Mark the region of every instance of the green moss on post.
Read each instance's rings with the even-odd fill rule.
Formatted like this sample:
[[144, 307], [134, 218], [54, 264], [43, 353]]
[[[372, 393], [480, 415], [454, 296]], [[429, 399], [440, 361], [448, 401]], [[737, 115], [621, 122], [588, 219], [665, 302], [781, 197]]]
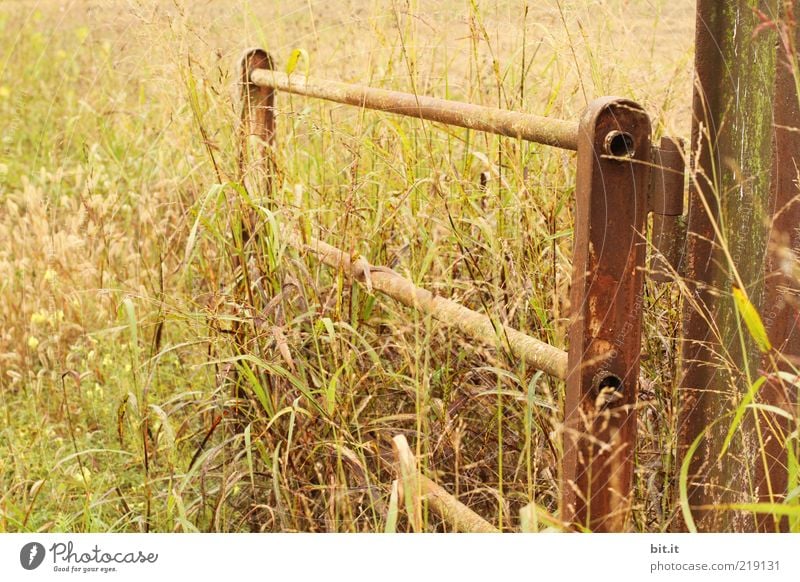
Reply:
[[714, 510], [708, 506], [754, 500], [754, 469], [758, 456], [758, 443], [752, 426], [744, 423], [723, 457], [719, 458], [735, 410], [749, 386], [759, 375], [760, 354], [738, 317], [731, 295], [733, 285], [743, 287], [752, 303], [760, 306], [767, 244], [772, 154], [772, 109], [776, 62], [775, 32], [762, 26], [759, 12], [775, 18], [778, 8], [777, 0], [698, 0], [696, 43], [696, 80], [692, 145], [695, 164], [690, 199], [686, 275], [690, 296], [686, 298], [684, 311], [683, 374], [679, 392], [679, 463], [698, 434], [706, 433], [691, 462], [687, 491], [694, 520], [700, 531], [746, 531], [754, 529], [754, 519], [747, 514]]

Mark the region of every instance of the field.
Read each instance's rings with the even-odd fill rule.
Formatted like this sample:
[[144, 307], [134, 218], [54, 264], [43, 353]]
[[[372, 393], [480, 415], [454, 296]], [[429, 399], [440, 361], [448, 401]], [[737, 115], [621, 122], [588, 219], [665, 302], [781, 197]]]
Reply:
[[[88, 532], [299, 531], [325, 532], [446, 531], [449, 526], [423, 505], [420, 523], [413, 523], [392, 493], [391, 437], [405, 434], [425, 474], [503, 532], [547, 527], [525, 517], [530, 503], [551, 514], [557, 510], [563, 384], [531, 370], [501, 351], [475, 345], [439, 323], [374, 294], [289, 248], [282, 234], [290, 226], [392, 268], [421, 285], [561, 348], [567, 343], [575, 156], [559, 150], [285, 95], [278, 96], [278, 187], [270, 198], [253, 178], [243, 190], [237, 158], [238, 59], [245, 47], [263, 46], [284, 70], [295, 50], [297, 72], [574, 120], [593, 97], [616, 94], [639, 101], [653, 117], [656, 134], [688, 137], [691, 121], [694, 2], [689, 0], [397, 1], [52, 1], [3, 1], [0, 10], [0, 531]], [[676, 516], [674, 383], [679, 290], [647, 282], [642, 396], [633, 531], [668, 531]], [[262, 229], [257, 243], [244, 242], [239, 217], [258, 216]]]

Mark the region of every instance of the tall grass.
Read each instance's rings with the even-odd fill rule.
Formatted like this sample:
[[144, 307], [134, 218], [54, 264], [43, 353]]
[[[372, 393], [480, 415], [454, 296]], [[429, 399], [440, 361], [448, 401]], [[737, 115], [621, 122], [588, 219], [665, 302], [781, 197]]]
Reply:
[[[522, 365], [503, 351], [474, 345], [435, 321], [381, 298], [290, 248], [281, 234], [291, 227], [399, 271], [416, 283], [557, 346], [566, 346], [575, 159], [569, 154], [525, 143], [282, 95], [279, 102], [275, 187], [270, 191], [258, 166], [237, 167], [237, 56], [247, 45], [265, 46], [285, 68], [294, 49], [309, 74], [574, 119], [591, 97], [612, 93], [636, 98], [653, 114], [660, 134], [688, 135], [692, 1], [647, 3], [554, 1], [525, 6], [515, 2], [338, 2], [229, 6], [155, 2], [119, 3], [117, 12], [89, 12], [80, 5], [8, 3], [0, 10], [0, 110], [3, 138], [0, 162], [0, 399], [0, 531], [436, 531], [450, 528], [423, 503], [415, 524], [398, 500], [391, 454], [392, 436], [405, 434], [422, 471], [483, 518], [505, 532], [528, 527], [529, 503], [554, 513], [557, 508], [563, 385]], [[672, 478], [683, 459], [674, 458], [676, 358], [681, 288], [647, 283], [643, 372], [649, 380], [641, 402], [634, 526], [639, 531], [665, 531], [680, 511]]]

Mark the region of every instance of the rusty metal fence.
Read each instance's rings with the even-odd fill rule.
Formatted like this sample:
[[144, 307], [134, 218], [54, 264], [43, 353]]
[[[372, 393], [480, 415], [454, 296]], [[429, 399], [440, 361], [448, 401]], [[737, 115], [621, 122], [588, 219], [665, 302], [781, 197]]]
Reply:
[[275, 96], [280, 91], [482, 131], [577, 152], [574, 243], [568, 352], [506, 326], [499, 329], [490, 317], [418, 287], [389, 268], [371, 265], [321, 241], [290, 232], [283, 235], [296, 249], [315, 255], [321, 262], [406, 305], [423, 312], [479, 341], [504, 342], [510, 353], [534, 367], [566, 382], [563, 434], [564, 455], [561, 482], [561, 519], [573, 528], [597, 531], [623, 531], [628, 528], [631, 512], [644, 277], [647, 239], [645, 235], [648, 212], [654, 213], [652, 240], [662, 247], [658, 257], [676, 260], [673, 242], [677, 216], [683, 214], [684, 158], [679, 141], [664, 139], [659, 146], [652, 145], [650, 116], [637, 104], [627, 99], [607, 97], [592, 101], [578, 123], [434, 98], [275, 72], [272, 59], [264, 50], [252, 49], [242, 59], [243, 139], [256, 135], [261, 141], [260, 157], [270, 163], [269, 149], [275, 146]]
[[[389, 268], [373, 266], [321, 241], [288, 232], [283, 235], [292, 245], [369, 287], [462, 331], [472, 338], [504, 346], [515, 358], [566, 382], [560, 518], [574, 529], [625, 531], [630, 523], [645, 272], [658, 281], [680, 276], [684, 294], [678, 380], [677, 456], [681, 466], [681, 518], [674, 528], [710, 531], [785, 531], [791, 527], [785, 511], [775, 511], [800, 481], [792, 468], [800, 454], [797, 434], [797, 382], [787, 381], [800, 370], [800, 291], [789, 266], [800, 252], [800, 69], [797, 52], [800, 42], [797, 1], [697, 0], [692, 150], [685, 153], [683, 141], [666, 138], [652, 145], [650, 118], [640, 106], [630, 100], [606, 97], [591, 102], [579, 121], [564, 120], [276, 72], [269, 54], [259, 49], [246, 52], [241, 66], [243, 144], [250, 135], [259, 137], [258, 159], [272, 165], [275, 142], [275, 95], [280, 91], [482, 131], [577, 152], [574, 241], [568, 352], [550, 345], [414, 285]], [[759, 381], [763, 383], [754, 417], [723, 462], [731, 437], [723, 420], [752, 401]], [[764, 314], [765, 341], [744, 335], [735, 289]], [[652, 213], [650, 239], [654, 264], [645, 269], [648, 213]], [[688, 211], [684, 217], [685, 161], [690, 159]], [[740, 509], [755, 499], [763, 512]], [[249, 148], [242, 147], [242, 166]], [[761, 460], [747, 465], [754, 454]]]

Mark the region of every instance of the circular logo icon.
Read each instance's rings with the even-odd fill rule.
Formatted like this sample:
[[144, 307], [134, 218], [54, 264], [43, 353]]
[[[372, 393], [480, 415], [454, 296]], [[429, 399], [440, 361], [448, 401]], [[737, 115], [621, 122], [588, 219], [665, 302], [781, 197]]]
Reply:
[[20, 552], [20, 562], [23, 568], [27, 570], [33, 570], [41, 565], [45, 557], [45, 549], [43, 545], [37, 542], [30, 542], [23, 546]]

